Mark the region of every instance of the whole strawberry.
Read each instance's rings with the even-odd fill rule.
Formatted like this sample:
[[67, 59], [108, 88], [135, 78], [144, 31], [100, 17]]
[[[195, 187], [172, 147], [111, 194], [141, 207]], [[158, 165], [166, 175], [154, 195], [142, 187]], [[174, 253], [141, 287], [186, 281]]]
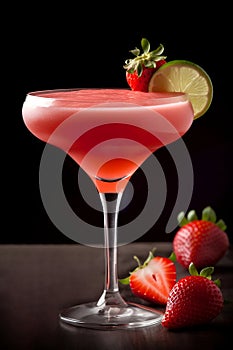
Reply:
[[173, 287], [169, 295], [165, 311], [161, 323], [165, 327], [169, 329], [175, 329], [189, 327], [208, 323], [220, 314], [223, 307], [224, 299], [219, 286], [220, 282], [219, 280], [213, 281], [211, 279], [211, 275], [214, 271], [214, 267], [208, 267], [204, 269], [198, 274], [195, 266], [191, 263], [189, 268], [191, 275], [181, 278]]
[[135, 270], [130, 273], [129, 277], [124, 278], [119, 280], [122, 284], [129, 284], [132, 292], [134, 295], [150, 302], [165, 305], [170, 291], [176, 282], [176, 270], [174, 262], [170, 258], [158, 256], [154, 257], [153, 253], [150, 252], [145, 262], [141, 264], [138, 258], [134, 257], [138, 261], [138, 266]]
[[161, 56], [164, 50], [162, 43], [156, 50], [150, 51], [150, 42], [144, 38], [141, 40], [141, 44], [143, 52], [144, 53], [140, 54], [140, 49], [136, 48], [130, 51], [136, 57], [132, 59], [127, 59], [124, 66], [123, 66], [126, 70], [126, 79], [128, 84], [133, 91], [137, 91], [148, 92], [148, 87], [150, 79], [153, 74], [162, 64], [166, 63], [166, 56]]
[[186, 219], [183, 212], [178, 215], [178, 220], [181, 227], [176, 233], [173, 240], [173, 248], [177, 261], [187, 269], [192, 261], [197, 268], [202, 268], [206, 266], [213, 266], [224, 256], [229, 246], [229, 240], [227, 235], [224, 231], [226, 226], [223, 220], [216, 221], [216, 215], [214, 211], [211, 207], [206, 207], [202, 213], [202, 218], [199, 220], [194, 210], [190, 211]]

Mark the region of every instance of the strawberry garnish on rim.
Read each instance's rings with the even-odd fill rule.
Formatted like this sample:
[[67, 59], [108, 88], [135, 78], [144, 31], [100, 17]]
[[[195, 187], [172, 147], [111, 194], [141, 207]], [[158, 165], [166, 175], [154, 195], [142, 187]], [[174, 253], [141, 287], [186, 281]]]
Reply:
[[150, 43], [146, 38], [142, 38], [141, 45], [143, 52], [141, 55], [140, 49], [136, 48], [129, 51], [136, 57], [132, 59], [127, 59], [124, 66], [123, 66], [126, 70], [126, 79], [128, 84], [133, 91], [137, 91], [148, 92], [148, 87], [150, 79], [153, 74], [162, 64], [166, 63], [166, 56], [160, 55], [164, 52], [164, 47], [161, 43], [156, 50], [150, 51]]
[[182, 278], [174, 285], [169, 295], [164, 315], [161, 324], [168, 329], [174, 329], [183, 328], [200, 325], [208, 323], [218, 316], [222, 310], [224, 302], [223, 294], [220, 289], [221, 283], [219, 279], [213, 281], [211, 276], [214, 271], [214, 267], [207, 267], [202, 269], [199, 274], [193, 262], [189, 266], [190, 275]]
[[129, 284], [132, 292], [134, 295], [150, 302], [165, 305], [167, 301], [168, 296], [171, 289], [174, 285], [176, 281], [176, 270], [174, 262], [170, 258], [158, 256], [154, 257], [153, 253], [151, 251], [143, 264], [141, 264], [139, 260], [135, 255], [134, 259], [138, 262], [138, 267], [133, 270], [127, 278], [122, 279], [118, 280], [123, 284]]

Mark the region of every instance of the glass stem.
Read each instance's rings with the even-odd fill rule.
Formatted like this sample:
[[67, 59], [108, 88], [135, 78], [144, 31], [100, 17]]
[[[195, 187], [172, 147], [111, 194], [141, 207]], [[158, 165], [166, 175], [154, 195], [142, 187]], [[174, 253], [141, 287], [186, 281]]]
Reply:
[[122, 196], [122, 192], [118, 193], [100, 193], [100, 197], [103, 208], [104, 218], [104, 228], [105, 248], [104, 246], [105, 254], [105, 286], [104, 291], [97, 304], [98, 306], [125, 307], [127, 306], [126, 302], [124, 301], [119, 292], [118, 284], [117, 261], [117, 230], [119, 209]]

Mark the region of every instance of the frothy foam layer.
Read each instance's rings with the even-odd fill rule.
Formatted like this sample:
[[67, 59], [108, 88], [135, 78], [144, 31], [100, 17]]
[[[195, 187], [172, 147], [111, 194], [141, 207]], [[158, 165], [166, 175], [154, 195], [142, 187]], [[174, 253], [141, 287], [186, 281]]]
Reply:
[[147, 93], [125, 89], [70, 89], [68, 90], [52, 90], [32, 92], [28, 94], [30, 98], [37, 97], [35, 98], [41, 97], [41, 103], [54, 103], [56, 99], [56, 103], [62, 104], [62, 100], [63, 101], [71, 105], [76, 105], [86, 107], [94, 105], [92, 104], [105, 103], [127, 103], [138, 104], [142, 106], [150, 106], [174, 103], [179, 101], [183, 102], [187, 100], [187, 96], [183, 93], [171, 92], [158, 92]]

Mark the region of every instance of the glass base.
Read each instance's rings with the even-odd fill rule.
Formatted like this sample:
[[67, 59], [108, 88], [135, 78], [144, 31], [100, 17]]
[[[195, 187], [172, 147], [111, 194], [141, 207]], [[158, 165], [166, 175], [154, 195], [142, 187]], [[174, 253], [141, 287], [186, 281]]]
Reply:
[[152, 309], [145, 306], [133, 303], [127, 303], [126, 307], [109, 306], [97, 306], [97, 303], [93, 302], [83, 304], [71, 307], [62, 311], [59, 316], [62, 321], [72, 325], [82, 327], [96, 329], [124, 329], [142, 327], [153, 325], [160, 324], [163, 316], [163, 313], [157, 310]]

